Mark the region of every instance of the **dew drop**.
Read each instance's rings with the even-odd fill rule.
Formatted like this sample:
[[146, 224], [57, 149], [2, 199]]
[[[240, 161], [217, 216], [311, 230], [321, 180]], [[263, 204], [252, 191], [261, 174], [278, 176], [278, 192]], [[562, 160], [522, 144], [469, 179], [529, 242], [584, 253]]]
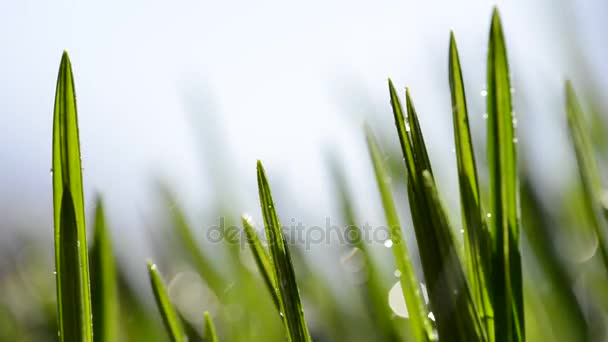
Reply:
[[486, 97], [488, 93], [487, 90], [486, 91], [485, 89], [480, 92], [480, 93], [482, 97]]
[[401, 272], [399, 270], [395, 270], [393, 274], [394, 274], [395, 277], [399, 278], [401, 276]]
[[486, 120], [488, 119], [488, 113], [483, 113], [483, 119]]
[[486, 217], [487, 215], [487, 218], [491, 218], [492, 216], [492, 214], [491, 213], [487, 213]]
[[513, 141], [514, 144], [517, 144], [518, 142], [518, 138], [516, 137], [514, 137], [512, 141]]
[[391, 239], [387, 239], [386, 241], [385, 239], [384, 246], [387, 248], [391, 248], [393, 245], [393, 241]]
[[433, 313], [434, 312], [429, 312], [428, 317], [430, 319], [433, 321], [435, 321], [435, 317]]
[[463, 234], [464, 234], [464, 229], [460, 229], [460, 233]]

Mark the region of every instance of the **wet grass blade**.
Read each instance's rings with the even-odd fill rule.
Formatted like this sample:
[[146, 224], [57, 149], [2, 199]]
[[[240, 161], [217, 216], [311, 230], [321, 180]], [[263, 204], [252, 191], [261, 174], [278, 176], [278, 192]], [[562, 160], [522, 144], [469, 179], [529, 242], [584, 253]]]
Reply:
[[205, 312], [204, 315], [205, 319], [204, 338], [204, 342], [218, 342], [218, 338], [216, 334], [216, 331], [215, 326], [210, 316], [209, 312]]
[[109, 232], [106, 226], [104, 211], [101, 198], [97, 196], [96, 201], [94, 236], [94, 242], [90, 252], [91, 258], [91, 291], [93, 315], [94, 336], [94, 341], [99, 342], [112, 342], [118, 340], [118, 324], [119, 320], [117, 278], [116, 277], [116, 266], [112, 248], [112, 244]]
[[604, 211], [601, 198], [602, 186], [601, 178], [595, 158], [592, 143], [590, 139], [590, 130], [586, 123], [585, 118], [578, 99], [570, 82], [566, 81], [566, 91], [565, 98], [569, 132], [576, 156], [580, 179], [583, 186], [585, 205], [599, 241], [599, 246], [605, 267], [608, 267], [608, 224], [605, 218]]
[[92, 341], [92, 326], [90, 289], [85, 221], [78, 124], [74, 83], [71, 65], [67, 52], [63, 52], [58, 76], [54, 109], [53, 130], [53, 150], [52, 165], [54, 218], [55, 255], [57, 298], [60, 341]]
[[[389, 79], [389, 89], [395, 121], [407, 171], [407, 182], [410, 210], [413, 221], [431, 306], [436, 322], [439, 338], [452, 341], [487, 341], [486, 332], [479, 318], [464, 275], [447, 216], [442, 207], [437, 194], [430, 171], [424, 168], [430, 166], [422, 135], [416, 118], [409, 119], [410, 124], [406, 124], [403, 110], [393, 85]], [[407, 92], [409, 115], [416, 116], [409, 93]]]
[[413, 333], [416, 341], [428, 341], [432, 340], [433, 333], [431, 324], [427, 317], [428, 316], [415, 272], [408, 250], [402, 235], [401, 227], [390, 188], [390, 179], [387, 173], [380, 150], [370, 129], [366, 126], [366, 137], [369, 152], [375, 172], [377, 185], [379, 189], [386, 219], [389, 227], [390, 236], [393, 251], [397, 267], [401, 274], [399, 278], [406, 303]]
[[486, 327], [489, 337], [493, 339], [493, 311], [490, 299], [489, 289], [490, 279], [491, 239], [485, 223], [480, 196], [475, 158], [470, 132], [465, 93], [458, 52], [454, 35], [451, 32], [449, 51], [449, 80], [451, 95], [456, 153], [458, 170], [463, 227], [465, 238], [465, 254], [468, 277], [472, 295], [479, 313], [480, 318]]
[[295, 342], [309, 342], [310, 338], [304, 315], [288, 245], [283, 234], [281, 225], [275, 211], [274, 205], [270, 189], [264, 169], [260, 161], [257, 162], [257, 175], [260, 203], [264, 217], [265, 229], [274, 271], [274, 276], [277, 281], [277, 290], [279, 294], [281, 309], [281, 313], [288, 335], [289, 340]]
[[487, 122], [488, 156], [490, 187], [490, 213], [489, 221], [490, 229], [493, 239], [492, 284], [492, 298], [495, 311], [495, 333], [496, 341], [521, 341], [525, 339], [521, 261], [519, 242], [518, 193], [516, 158], [516, 138], [514, 130], [509, 69], [503, 32], [498, 12], [495, 8], [492, 18], [489, 40], [487, 67]]
[[252, 254], [268, 290], [277, 309], [277, 310], [281, 311], [279, 295], [276, 290], [277, 286], [276, 279], [274, 276], [272, 262], [257, 234], [252, 222], [250, 221], [249, 217], [243, 216], [241, 220], [247, 236], [247, 241], [250, 247]]
[[176, 312], [174, 307], [170, 301], [163, 281], [159, 273], [156, 265], [150, 261], [148, 263], [148, 271], [153, 292], [158, 309], [160, 313], [167, 332], [171, 341], [176, 342], [180, 342], [185, 341], [185, 333], [180, 318]]

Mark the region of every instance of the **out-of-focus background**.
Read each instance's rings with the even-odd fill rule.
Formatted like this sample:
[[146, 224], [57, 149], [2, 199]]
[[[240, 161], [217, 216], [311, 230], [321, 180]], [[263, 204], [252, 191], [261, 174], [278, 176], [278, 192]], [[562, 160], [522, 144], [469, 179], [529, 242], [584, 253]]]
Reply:
[[[327, 160], [334, 158], [346, 171], [360, 219], [373, 225], [383, 224], [379, 200], [362, 132], [363, 121], [371, 124], [393, 162], [401, 162], [388, 99], [387, 76], [400, 87], [409, 86], [417, 108], [441, 192], [456, 223], [460, 217], [447, 70], [448, 31], [455, 32], [461, 56], [474, 139], [480, 161], [485, 159], [484, 97], [487, 41], [492, 2], [386, 1], [259, 1], [131, 1], [75, 2], [3, 1], [0, 5], [0, 257], [0, 283], [8, 284], [8, 271], [41, 255], [40, 269], [50, 268], [40, 276], [53, 285], [52, 192], [50, 171], [53, 98], [61, 51], [68, 50], [74, 67], [79, 116], [85, 195], [90, 215], [95, 192], [103, 195], [117, 255], [135, 286], [146, 288], [145, 259], [167, 255], [159, 248], [167, 209], [158, 185], [169, 187], [202, 240], [207, 228], [217, 224], [219, 211], [236, 220], [241, 213], [248, 213], [261, 223], [254, 166], [257, 158], [264, 161], [283, 221], [324, 226], [327, 217], [340, 221]], [[589, 108], [601, 113], [608, 105], [604, 90], [608, 85], [608, 46], [603, 33], [608, 32], [608, 4], [601, 1], [497, 1], [503, 20], [511, 69], [521, 158], [546, 200], [560, 198], [577, 176], [574, 158], [566, 131], [562, 82], [571, 77]], [[303, 253], [314, 264], [321, 264], [333, 253]], [[407, 223], [404, 192], [397, 192], [403, 218]], [[583, 244], [582, 253], [594, 253], [593, 243]], [[333, 277], [332, 266], [322, 265], [329, 278]], [[37, 288], [26, 288], [26, 296], [36, 296]]]

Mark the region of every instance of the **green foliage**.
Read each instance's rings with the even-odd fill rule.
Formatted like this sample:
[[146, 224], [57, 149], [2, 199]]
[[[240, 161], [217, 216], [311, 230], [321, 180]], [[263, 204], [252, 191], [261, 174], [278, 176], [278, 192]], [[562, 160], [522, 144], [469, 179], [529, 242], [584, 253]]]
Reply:
[[509, 70], [504, 38], [498, 11], [494, 10], [492, 18], [489, 41], [487, 68], [487, 119], [488, 155], [490, 190], [489, 225], [493, 240], [492, 275], [492, 298], [495, 311], [495, 341], [523, 341], [525, 336], [523, 313], [523, 296], [521, 262], [519, 246], [518, 191], [517, 184], [516, 147], [517, 140], [514, 130], [514, 119], [511, 101], [511, 90]]
[[56, 91], [53, 125], [53, 159], [52, 163], [55, 234], [55, 257], [58, 313], [61, 341], [92, 341], [91, 299], [90, 295], [87, 247], [81, 166], [78, 124], [74, 83], [71, 65], [67, 52], [64, 52], [61, 60]]
[[308, 328], [304, 319], [304, 315], [288, 245], [283, 234], [282, 229], [275, 208], [266, 175], [263, 167], [260, 161], [257, 162], [257, 175], [260, 204], [263, 214], [266, 234], [270, 252], [277, 292], [279, 293], [280, 313], [288, 334], [289, 340], [295, 342], [305, 342], [310, 341]]
[[370, 155], [376, 176], [376, 180], [380, 193], [386, 219], [390, 232], [390, 238], [397, 266], [400, 273], [400, 280], [401, 286], [406, 303], [414, 337], [418, 341], [431, 341], [433, 338], [433, 332], [428, 316], [413, 265], [403, 237], [400, 223], [390, 189], [390, 179], [388, 175], [377, 143], [370, 129], [366, 128], [367, 143]]
[[486, 223], [484, 219], [485, 214], [482, 208], [477, 174], [477, 170], [469, 125], [465, 92], [459, 58], [454, 34], [450, 33], [449, 60], [449, 81], [451, 92], [454, 131], [460, 191], [460, 198], [465, 240], [465, 259], [472, 296], [479, 312], [479, 316], [484, 323], [490, 339], [493, 337], [493, 312], [489, 292], [490, 276], [491, 242]]
[[187, 341], [186, 336], [181, 321], [170, 300], [163, 281], [156, 265], [150, 261], [148, 263], [148, 271], [151, 285], [158, 309], [162, 317], [166, 330], [169, 335], [171, 341], [178, 342]]
[[487, 338], [471, 296], [459, 258], [449, 222], [436, 193], [429, 160], [415, 110], [408, 90], [406, 88], [406, 99], [408, 111], [408, 123], [406, 124], [404, 113], [399, 99], [391, 81], [389, 79], [389, 91], [398, 134], [406, 164], [408, 193], [411, 212], [432, 311], [435, 317], [439, 339], [448, 339], [452, 341], [485, 341]]
[[210, 315], [208, 311], [204, 313], [205, 323], [205, 335], [204, 342], [219, 342], [218, 338], [216, 334], [215, 327]]
[[[604, 292], [608, 262], [608, 211], [591, 132], [602, 132], [601, 128], [589, 126], [571, 83], [566, 82], [565, 101], [569, 132], [575, 152], [586, 213], [592, 224], [604, 266], [598, 271], [593, 257], [577, 264], [561, 254], [555, 242], [556, 228], [563, 224], [545, 206], [531, 182], [529, 169], [521, 171], [525, 242], [530, 250], [526, 266], [540, 268], [533, 276], [542, 276], [551, 287], [546, 291], [534, 282], [526, 283], [526, 298], [523, 289], [522, 248], [520, 244], [520, 190], [517, 160], [517, 139], [505, 40], [498, 11], [494, 10], [489, 34], [487, 64], [487, 123], [488, 185], [480, 182], [471, 134], [462, 72], [454, 34], [450, 35], [448, 61], [454, 135], [464, 239], [464, 256], [444, 206], [434, 177], [421, 126], [409, 89], [405, 88], [405, 111], [392, 81], [388, 80], [390, 101], [405, 166], [406, 192], [429, 302], [426, 306], [415, 270], [416, 255], [410, 254], [404, 236], [384, 155], [370, 128], [365, 127], [366, 141], [371, 160], [409, 318], [407, 323], [415, 341], [521, 341], [542, 335], [544, 327], [565, 327], [564, 340], [593, 340], [602, 334], [596, 326], [605, 316], [608, 299]], [[361, 237], [356, 210], [342, 170], [332, 161], [332, 174], [345, 222], [359, 235], [346, 246], [353, 254], [360, 254], [366, 277], [360, 291], [374, 331], [368, 333], [364, 320], [348, 312], [353, 306], [340, 302], [317, 270], [307, 264], [299, 245], [291, 251], [278, 218], [264, 168], [257, 162], [257, 181], [268, 249], [262, 243], [248, 217], [242, 216], [242, 226], [262, 283], [245, 264], [237, 244], [226, 246], [229, 261], [219, 266], [199, 244], [185, 214], [166, 188], [162, 196], [171, 208], [171, 219], [179, 244], [212, 292], [219, 308], [211, 308], [223, 339], [240, 341], [273, 339], [284, 330], [272, 330], [277, 315], [268, 314], [278, 310], [289, 342], [306, 342], [326, 339], [321, 327], [338, 331], [327, 335], [336, 341], [365, 340], [371, 336], [384, 341], [403, 341], [401, 320], [394, 318], [389, 306], [382, 269]], [[60, 341], [114, 341], [123, 338], [156, 341], [162, 325], [155, 325], [148, 309], [126, 282], [123, 269], [115, 259], [101, 199], [96, 199], [94, 242], [89, 252], [87, 246], [78, 124], [73, 76], [68, 54], [64, 53], [60, 64], [54, 108], [52, 162], [57, 313]], [[217, 332], [209, 312], [204, 312], [204, 323], [188, 321], [172, 304], [155, 263], [147, 263], [151, 287], [165, 329], [172, 341], [200, 340], [218, 342]], [[26, 340], [28, 326], [19, 323], [18, 311], [4, 301], [0, 304], [0, 336], [8, 340]], [[23, 286], [8, 277], [0, 283], [0, 289], [8, 299]], [[304, 317], [302, 298], [314, 303], [309, 327]], [[46, 324], [55, 334], [54, 314], [45, 314]], [[483, 203], [481, 192], [485, 185], [489, 190], [489, 203]], [[35, 303], [41, 312], [55, 304]], [[273, 301], [257, 294], [265, 287]], [[589, 278], [594, 285], [581, 284]], [[548, 314], [541, 316], [544, 305]]]
[[590, 132], [580, 105], [571, 83], [567, 80], [565, 88], [566, 109], [568, 122], [568, 128], [575, 153], [581, 182], [583, 186], [584, 196], [584, 204], [591, 220], [597, 236], [600, 241], [599, 247], [605, 267], [608, 269], [608, 226], [605, 208], [602, 203], [602, 193], [603, 189], [600, 175], [594, 155], [593, 147], [589, 137]]
[[270, 293], [277, 310], [281, 311], [281, 307], [279, 295], [276, 290], [277, 284], [272, 263], [267, 253], [257, 235], [256, 231], [248, 217], [242, 216], [242, 223], [247, 235], [247, 240], [251, 249], [254, 259], [263, 278], [266, 286]]
[[93, 313], [94, 341], [99, 342], [112, 342], [117, 340], [118, 336], [118, 325], [119, 319], [118, 294], [114, 256], [112, 250], [112, 245], [109, 231], [106, 226], [103, 204], [101, 198], [97, 197], [96, 202], [94, 236], [94, 242], [90, 252], [91, 270], [91, 293]]

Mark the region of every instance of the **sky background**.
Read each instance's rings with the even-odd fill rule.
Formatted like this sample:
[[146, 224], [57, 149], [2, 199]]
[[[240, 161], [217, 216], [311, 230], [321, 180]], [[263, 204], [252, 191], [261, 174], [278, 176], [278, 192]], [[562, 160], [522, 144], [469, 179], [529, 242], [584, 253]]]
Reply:
[[[420, 117], [442, 193], [453, 208], [457, 202], [457, 184], [447, 71], [448, 30], [455, 30], [463, 67], [470, 114], [478, 147], [484, 145], [484, 90], [488, 28], [493, 2], [480, 1], [313, 1], [285, 1], [1, 1], [0, 7], [0, 180], [1, 233], [12, 235], [24, 229], [49, 239], [49, 254], [52, 247], [51, 135], [54, 92], [61, 51], [68, 50], [75, 71], [86, 200], [90, 204], [96, 190], [103, 194], [113, 228], [129, 239], [145, 239], [146, 221], [154, 212], [155, 180], [162, 179], [170, 183], [193, 220], [213, 204], [219, 188], [233, 194], [233, 211], [250, 213], [259, 221], [255, 172], [255, 159], [262, 159], [277, 197], [278, 208], [312, 224], [336, 214], [326, 164], [328, 154], [336, 154], [347, 170], [362, 217], [380, 221], [380, 209], [362, 132], [363, 121], [369, 123], [390, 151], [398, 147], [388, 100], [387, 77], [392, 77], [398, 87], [409, 86]], [[526, 148], [526, 157], [539, 167], [538, 181], [554, 188], [573, 174], [573, 156], [567, 145], [562, 95], [566, 74], [586, 91], [589, 84], [603, 90], [608, 84], [608, 50], [603, 33], [607, 32], [608, 5], [599, 1], [520, 1], [498, 1], [506, 34], [520, 139]]]

